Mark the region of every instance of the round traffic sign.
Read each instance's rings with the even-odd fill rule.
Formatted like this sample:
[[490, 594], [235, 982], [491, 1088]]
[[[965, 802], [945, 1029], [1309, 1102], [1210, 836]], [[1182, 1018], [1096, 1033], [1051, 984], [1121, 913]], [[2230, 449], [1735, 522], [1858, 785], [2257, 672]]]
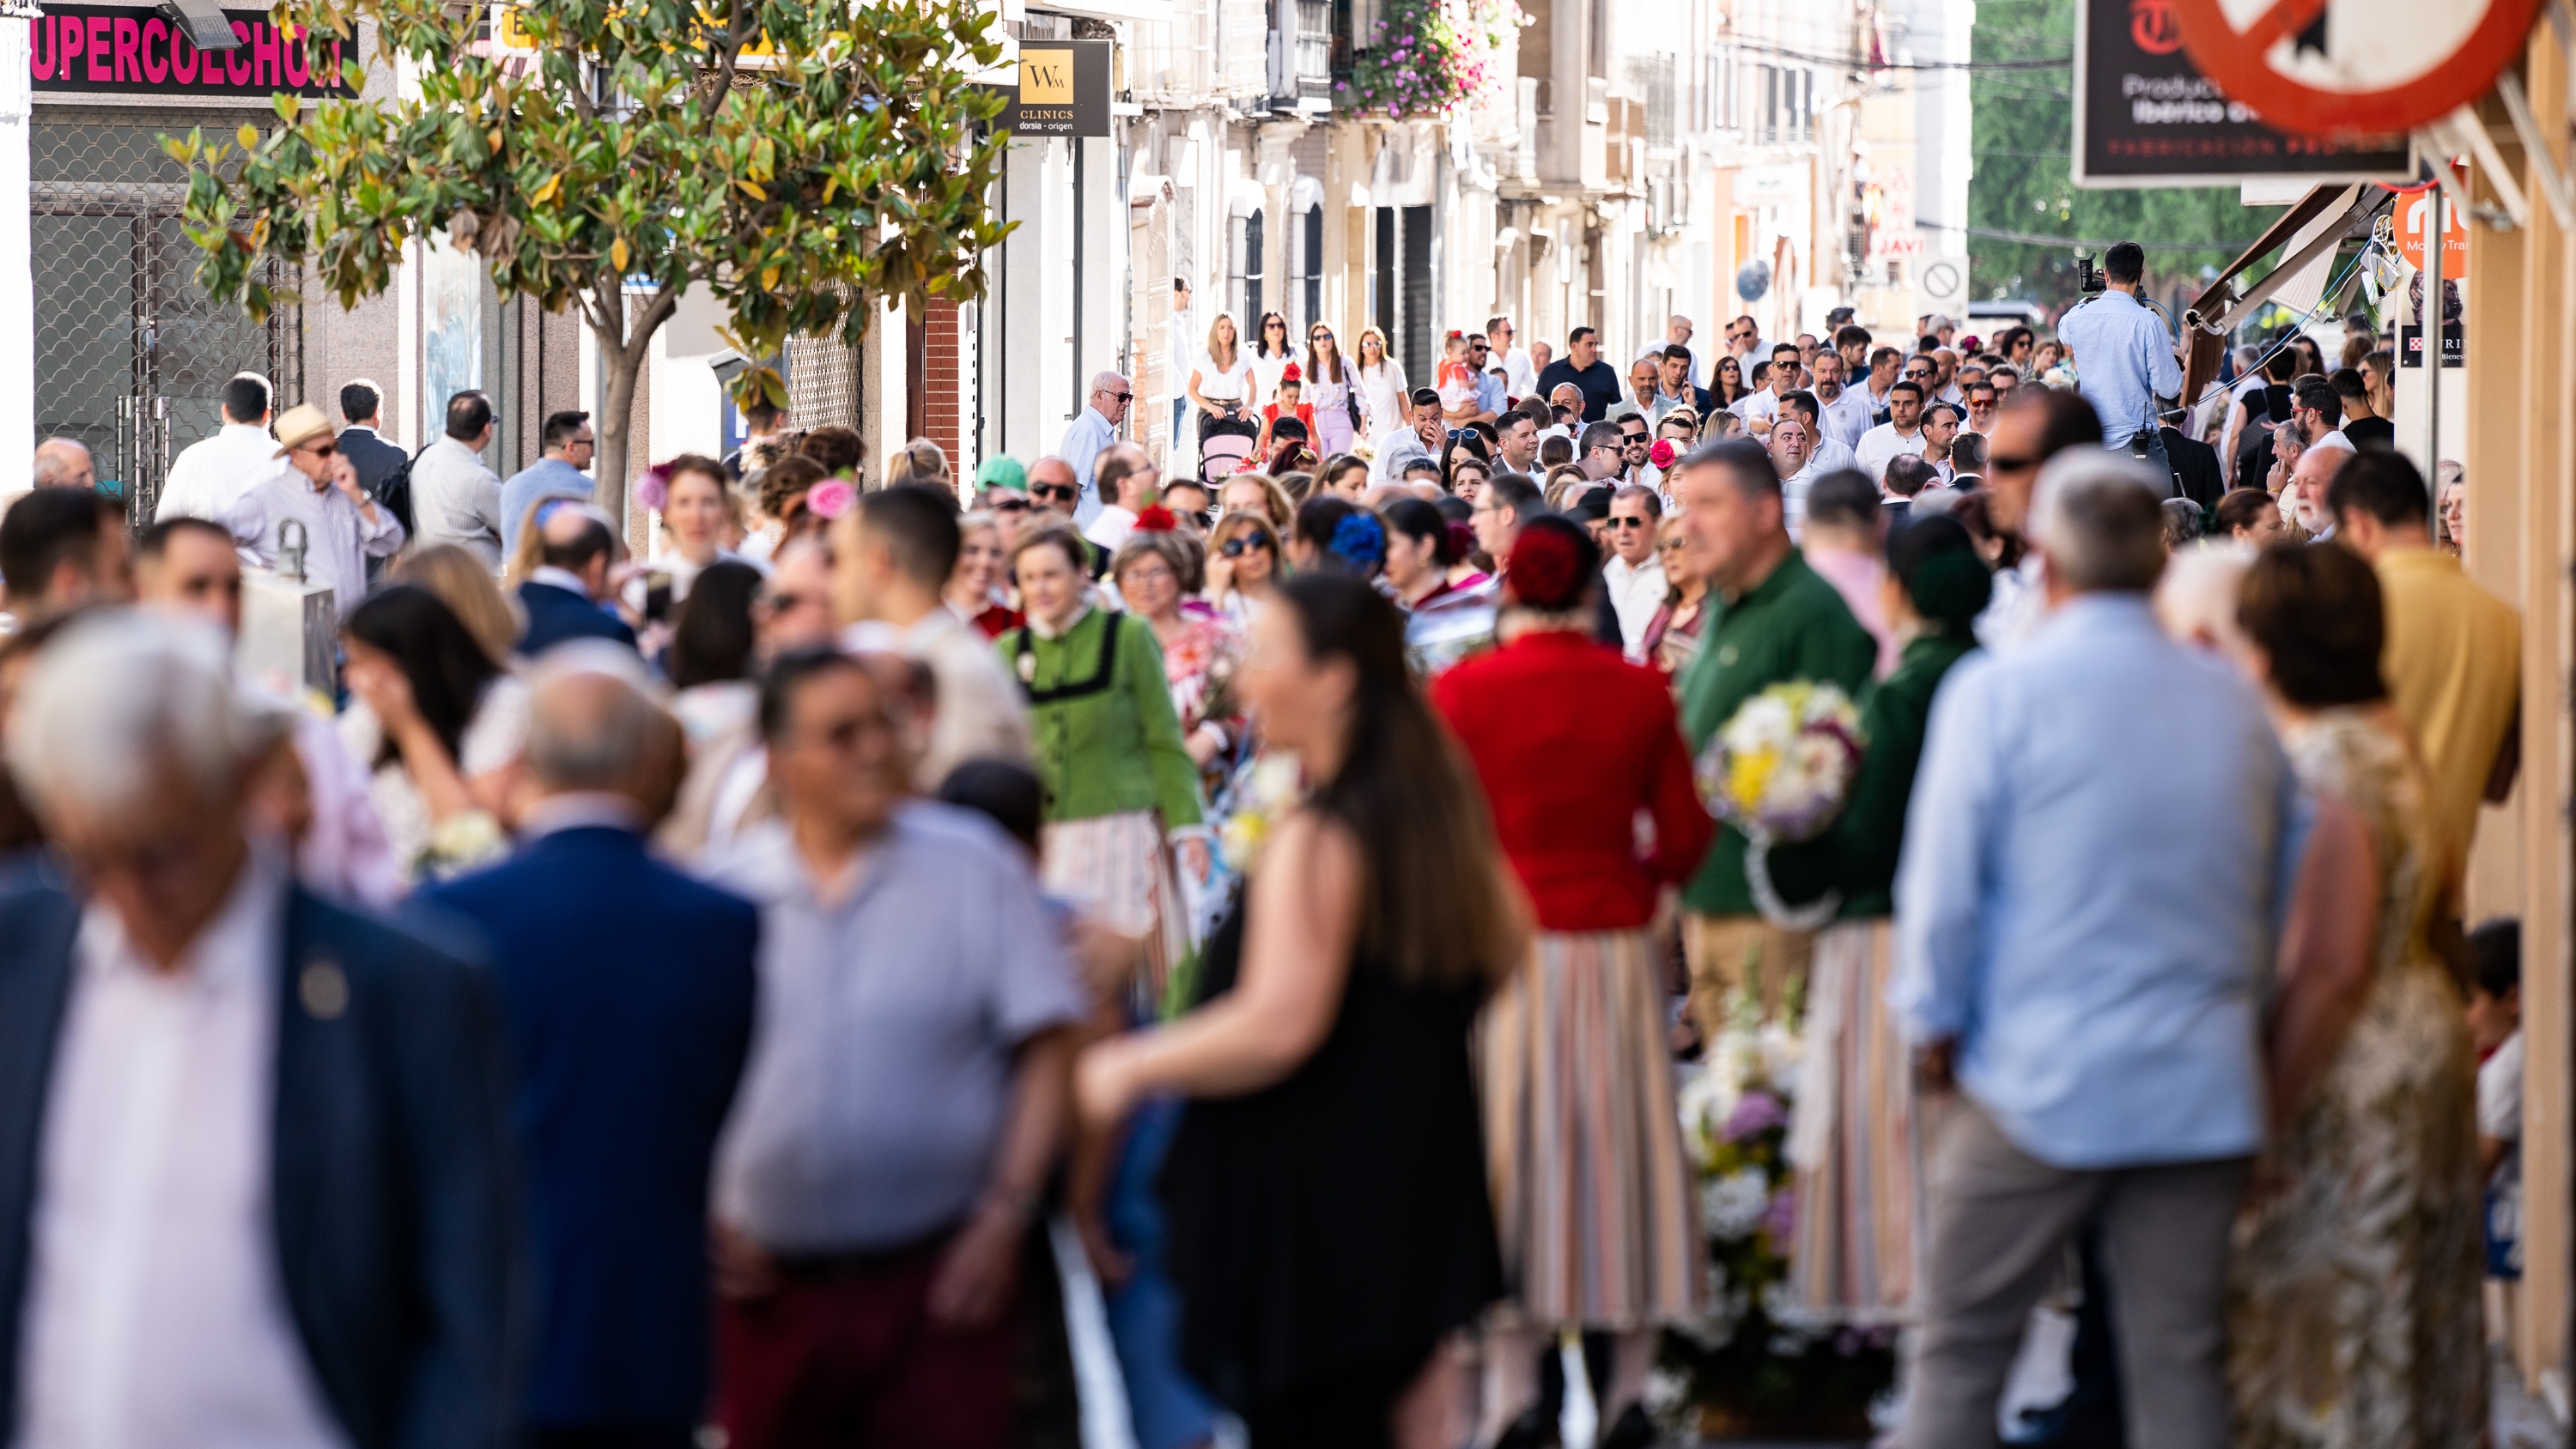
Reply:
[[2230, 97], [2255, 109], [2266, 124], [2310, 137], [2341, 139], [2402, 133], [2482, 96], [2501, 69], [2524, 49], [2539, 0], [2210, 0], [2169, 0], [2193, 62]]

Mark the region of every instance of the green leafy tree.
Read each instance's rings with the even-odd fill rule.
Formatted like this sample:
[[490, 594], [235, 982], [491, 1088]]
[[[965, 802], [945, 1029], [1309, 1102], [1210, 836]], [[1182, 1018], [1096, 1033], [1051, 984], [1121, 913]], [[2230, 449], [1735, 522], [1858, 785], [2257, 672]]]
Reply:
[[[2223, 267], [2278, 216], [2279, 208], [2243, 206], [2235, 188], [2079, 190], [2070, 181], [2073, 113], [2070, 68], [1971, 72], [1974, 166], [1969, 198], [1972, 297], [2016, 298], [2055, 308], [2078, 296], [2073, 239], [2093, 243], [2133, 239], [2149, 247], [2147, 291], [2162, 299], [2178, 288], [2196, 293], [2203, 267]], [[1973, 62], [2019, 61], [2072, 54], [2077, 0], [1979, 0], [1972, 37]], [[1993, 233], [2068, 238], [2062, 243], [2018, 242]], [[2171, 250], [2172, 243], [2217, 242], [2222, 246]]]
[[[576, 305], [598, 342], [606, 392], [597, 500], [622, 518], [631, 405], [652, 337], [690, 286], [706, 288], [731, 314], [727, 341], [750, 358], [773, 358], [791, 335], [835, 335], [855, 345], [880, 303], [982, 295], [981, 255], [1005, 234], [986, 206], [1008, 140], [988, 127], [1003, 102], [974, 80], [1001, 57], [999, 26], [971, 0], [535, 0], [515, 12], [530, 54], [474, 53], [483, 8], [430, 0], [280, 0], [271, 19], [299, 30], [309, 63], [323, 64], [321, 36], [374, 33], [379, 54], [404, 62], [417, 83], [395, 101], [278, 99], [279, 128], [164, 142], [192, 170], [185, 221], [204, 253], [199, 282], [260, 318], [279, 300], [261, 278], [265, 258], [289, 259], [344, 306], [386, 289], [406, 242], [438, 232], [485, 260], [501, 298], [526, 297], [553, 311]], [[764, 365], [736, 381], [737, 399], [785, 402], [783, 379]]]

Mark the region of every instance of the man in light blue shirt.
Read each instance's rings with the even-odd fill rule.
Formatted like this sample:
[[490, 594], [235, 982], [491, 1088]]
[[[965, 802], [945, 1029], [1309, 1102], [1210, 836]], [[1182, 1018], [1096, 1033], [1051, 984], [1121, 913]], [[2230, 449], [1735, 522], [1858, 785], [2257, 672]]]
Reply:
[[2146, 430], [2155, 460], [2162, 466], [2162, 443], [2154, 428], [2155, 396], [2178, 396], [2184, 379], [2174, 339], [2159, 316], [2139, 301], [2143, 270], [2143, 248], [2125, 241], [2107, 250], [2104, 268], [2108, 291], [2068, 312], [2058, 323], [2058, 338], [2072, 353], [2080, 391], [2102, 420], [2106, 447], [2125, 448], [2133, 434]]
[[586, 412], [566, 411], [548, 415], [541, 430], [541, 459], [507, 479], [501, 486], [500, 505], [505, 564], [516, 551], [519, 528], [535, 504], [549, 498], [568, 498], [587, 503], [593, 498], [594, 480], [587, 474], [595, 453], [596, 437]]
[[1105, 370], [1094, 375], [1084, 408], [1066, 429], [1056, 454], [1072, 467], [1081, 494], [1073, 516], [1078, 527], [1088, 527], [1104, 505], [1094, 474], [1099, 453], [1117, 439], [1116, 429], [1132, 401], [1132, 383], [1120, 373]]
[[[2098, 1217], [2132, 1444], [2217, 1446], [2230, 1442], [2222, 1327], [2230, 1223], [2265, 1121], [2260, 1008], [2306, 819], [2294, 775], [2254, 691], [2224, 667], [2163, 636], [2146, 599], [2162, 568], [2160, 493], [2148, 467], [2087, 446], [2062, 453], [2041, 473], [2029, 533], [2042, 554], [2052, 612], [2026, 645], [2006, 657], [1976, 656], [1955, 669], [1934, 703], [1897, 884], [1897, 971], [1887, 992], [1932, 1090], [1955, 1083], [1963, 1099], [1938, 1142], [1903, 1447], [1926, 1449], [1993, 1442], [1997, 1401], [2028, 1314], [2084, 1222]], [[2178, 766], [2173, 741], [2191, 740], [2188, 767]]]

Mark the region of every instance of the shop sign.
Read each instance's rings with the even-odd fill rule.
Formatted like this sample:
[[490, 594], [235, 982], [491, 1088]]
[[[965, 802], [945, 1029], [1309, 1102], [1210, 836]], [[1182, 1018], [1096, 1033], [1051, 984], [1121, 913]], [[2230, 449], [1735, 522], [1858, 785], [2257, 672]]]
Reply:
[[[2418, 271], [2427, 269], [2426, 234], [2431, 224], [2432, 189], [2402, 195], [2397, 204], [2396, 234], [2402, 259]], [[2446, 281], [2458, 282], [2468, 276], [2468, 230], [2460, 205], [2447, 199], [2441, 208], [2444, 231], [2442, 250], [2442, 273]]]
[[311, 97], [355, 96], [357, 48], [340, 37], [323, 43], [319, 68], [309, 68], [300, 31], [272, 27], [266, 10], [223, 11], [241, 45], [228, 51], [201, 52], [179, 27], [160, 12], [132, 8], [49, 4], [29, 25], [30, 81], [37, 94], [124, 94], [184, 101], [208, 95], [265, 98], [283, 91]]
[[2272, 122], [2267, 91], [2261, 114], [2237, 94], [2226, 92], [2196, 65], [2179, 26], [2178, 0], [2077, 0], [2072, 180], [2078, 186], [2096, 188], [2229, 185], [2275, 177], [2313, 183], [2406, 177], [2412, 161], [2403, 134], [2360, 140], [2335, 140], [2285, 132]]
[[1095, 137], [1110, 136], [1112, 40], [1021, 40], [1014, 81], [999, 87], [1006, 104], [993, 126], [1020, 135]]
[[2270, 123], [2302, 135], [2329, 139], [2400, 133], [2443, 116], [2485, 94], [2503, 68], [2524, 54], [2538, 0], [2158, 0], [2171, 5], [2182, 41], [2207, 75], [2230, 96], [2259, 100]]
[[[2446, 369], [2463, 367], [2465, 363], [2465, 347], [2462, 323], [2455, 320], [2444, 323], [2441, 367]], [[2399, 332], [2400, 347], [2399, 366], [2407, 368], [2421, 368], [2423, 364], [2423, 330], [2421, 326], [2401, 325]]]

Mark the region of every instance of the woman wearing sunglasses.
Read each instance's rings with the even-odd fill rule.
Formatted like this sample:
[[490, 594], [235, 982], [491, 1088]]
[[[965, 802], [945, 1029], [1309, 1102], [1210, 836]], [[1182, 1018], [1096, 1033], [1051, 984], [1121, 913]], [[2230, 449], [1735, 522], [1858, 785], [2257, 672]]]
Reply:
[[1383, 449], [1397, 432], [1409, 430], [1406, 402], [1410, 389], [1404, 369], [1389, 353], [1385, 334], [1374, 325], [1363, 330], [1356, 344], [1359, 380], [1363, 395], [1363, 408], [1372, 453]]
[[1297, 354], [1292, 342], [1288, 325], [1280, 312], [1264, 312], [1258, 325], [1252, 360], [1255, 390], [1251, 395], [1255, 402], [1274, 395], [1282, 376], [1296, 362]]
[[1211, 536], [1205, 568], [1205, 600], [1237, 626], [1244, 626], [1271, 599], [1277, 580], [1280, 554], [1277, 532], [1262, 513], [1244, 511], [1226, 513]]
[[1310, 328], [1304, 374], [1306, 381], [1305, 401], [1312, 406], [1313, 440], [1318, 451], [1325, 456], [1351, 452], [1367, 425], [1366, 395], [1338, 348], [1338, 342], [1329, 326], [1318, 323]]

